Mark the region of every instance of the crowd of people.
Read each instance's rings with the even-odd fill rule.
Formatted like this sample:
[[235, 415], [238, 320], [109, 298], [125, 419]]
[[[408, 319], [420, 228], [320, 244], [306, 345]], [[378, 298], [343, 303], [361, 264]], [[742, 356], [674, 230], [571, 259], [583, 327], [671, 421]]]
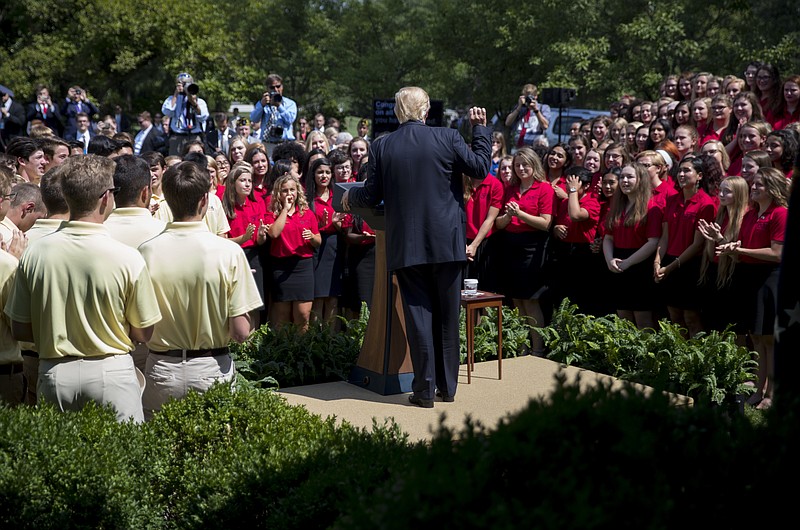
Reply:
[[[242, 340], [261, 323], [297, 325], [302, 332], [315, 317], [339, 327], [339, 315], [351, 318], [372, 301], [376, 233], [359, 215], [334, 211], [332, 184], [367, 179], [371, 141], [368, 120], [360, 120], [355, 136], [322, 115], [300, 116], [297, 103], [284, 94], [280, 75], [268, 75], [262, 96], [249, 116], [209, 111], [191, 75], [182, 72], [158, 113], [140, 112], [133, 133], [120, 115], [101, 118], [81, 87], [72, 87], [60, 106], [53, 103], [45, 86], [37, 89], [37, 101], [23, 108], [3, 86], [0, 224], [4, 315], [0, 359], [3, 400], [13, 403], [34, 402], [37, 395], [64, 408], [83, 404], [52, 385], [57, 378], [79, 386], [65, 364], [133, 352], [130, 368], [142, 370], [148, 388], [138, 405], [117, 406], [121, 418], [146, 418], [170, 397], [181, 397], [196, 379], [232, 378], [228, 340]], [[781, 77], [774, 65], [749, 63], [742, 78], [701, 72], [666, 76], [655, 101], [623, 96], [602, 116], [572, 124], [569, 141], [549, 146], [545, 136], [551, 109], [539, 103], [537, 86], [528, 83], [501, 128], [492, 134], [492, 168], [486, 178], [464, 177], [466, 277], [479, 279], [480, 289], [498, 292], [537, 325], [546, 325], [554, 309], [567, 297], [590, 315], [618, 314], [645, 330], [666, 316], [693, 334], [732, 327], [760, 356], [753, 404], [770, 406], [775, 292], [787, 214], [787, 201], [800, 130], [800, 75]], [[105, 240], [82, 247], [81, 238], [98, 230], [79, 223], [104, 224], [111, 241], [140, 250], [136, 257]], [[113, 284], [121, 299], [107, 306], [92, 297]], [[107, 271], [97, 271], [97, 257], [112, 253], [121, 259]], [[54, 279], [82, 287], [65, 291], [40, 276], [55, 266]], [[59, 233], [66, 239], [49, 251], [37, 240]], [[544, 354], [542, 338], [531, 332], [531, 354]], [[199, 372], [177, 373], [181, 365], [199, 365]], [[237, 284], [236, 303], [223, 302]], [[73, 339], [73, 326], [86, 331], [86, 337]], [[118, 400], [92, 395], [88, 399], [116, 404]], [[221, 269], [224, 279], [208, 279]], [[55, 311], [50, 321], [37, 315]], [[197, 278], [209, 285], [200, 292]]]

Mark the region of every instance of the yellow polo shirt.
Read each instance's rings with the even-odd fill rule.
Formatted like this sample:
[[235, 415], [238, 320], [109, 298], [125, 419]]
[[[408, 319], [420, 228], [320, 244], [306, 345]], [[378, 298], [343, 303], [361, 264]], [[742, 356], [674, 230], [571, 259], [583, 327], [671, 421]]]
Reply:
[[60, 219], [55, 219], [41, 218], [36, 220], [34, 224], [26, 233], [28, 240], [28, 245], [29, 245], [46, 235], [50, 234], [58, 230], [65, 221]]
[[208, 208], [203, 220], [211, 233], [220, 236], [227, 234], [230, 230], [229, 222], [223, 208], [220, 198], [215, 193], [211, 192], [209, 194], [209, 199]]
[[[11, 321], [4, 313], [0, 317], [0, 364], [18, 363], [22, 362], [21, 350], [19, 342], [12, 337], [11, 330]], [[0, 304], [4, 307], [8, 299], [13, 286], [15, 274], [19, 263], [17, 259], [12, 255], [6, 252], [0, 252]]]
[[[209, 205], [206, 214], [203, 219], [204, 222], [210, 232], [219, 236], [222, 236], [230, 231], [229, 223], [224, 211], [221, 200], [217, 197], [215, 193], [209, 192]], [[169, 206], [165, 200], [161, 200], [159, 209], [155, 212], [154, 217], [166, 223], [170, 223], [174, 221], [174, 217]]]
[[139, 245], [160, 233], [164, 230], [166, 223], [153, 217], [148, 209], [137, 207], [122, 207], [114, 209], [107, 219], [104, 224], [113, 238], [133, 248], [138, 248]]
[[146, 328], [158, 322], [161, 317], [148, 271], [140, 254], [134, 249], [113, 239], [104, 225], [89, 222], [67, 221], [58, 231], [29, 245], [22, 257], [5, 313], [14, 321], [32, 324], [34, 340], [41, 358], [50, 359], [72, 356], [82, 357], [129, 353], [135, 348], [129, 336], [129, 327]]
[[0, 223], [0, 236], [2, 236], [2, 240], [8, 245], [13, 237], [13, 230], [18, 229], [16, 225], [6, 215]]
[[138, 247], [149, 269], [163, 319], [155, 325], [154, 332], [148, 347], [153, 350], [217, 348], [227, 346], [230, 340], [229, 319], [249, 312], [263, 305], [247, 260], [239, 245], [210, 233], [203, 222], [176, 222], [168, 224], [164, 232]]
[[[26, 233], [28, 240], [28, 247], [35, 241], [58, 230], [65, 221], [61, 219], [55, 219], [41, 218], [36, 220], [34, 224]], [[35, 344], [27, 342], [19, 342], [20, 346], [22, 350], [38, 351], [38, 350]], [[5, 299], [1, 307], [5, 307]]]

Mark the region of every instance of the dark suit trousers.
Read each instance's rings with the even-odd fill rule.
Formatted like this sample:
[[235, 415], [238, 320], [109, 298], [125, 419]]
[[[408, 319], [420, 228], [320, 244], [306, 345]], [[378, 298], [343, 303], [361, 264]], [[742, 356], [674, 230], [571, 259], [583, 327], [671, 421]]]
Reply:
[[437, 264], [425, 264], [402, 268], [395, 271], [397, 277], [405, 315], [406, 331], [414, 373], [412, 389], [416, 396], [423, 399], [433, 399], [436, 387], [445, 395], [455, 397], [460, 360], [459, 320], [462, 262], [450, 262]]

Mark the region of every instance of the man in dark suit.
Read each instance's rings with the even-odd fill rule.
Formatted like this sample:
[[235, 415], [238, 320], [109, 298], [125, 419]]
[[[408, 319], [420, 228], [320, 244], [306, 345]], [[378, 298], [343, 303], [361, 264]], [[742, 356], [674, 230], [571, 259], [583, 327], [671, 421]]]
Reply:
[[134, 136], [134, 154], [138, 155], [146, 152], [155, 151], [165, 155], [167, 154], [166, 140], [159, 127], [154, 126], [151, 114], [147, 111], [143, 111], [138, 116], [138, 122], [141, 130]]
[[4, 148], [7, 143], [14, 137], [25, 135], [27, 122], [25, 110], [22, 104], [13, 99], [13, 93], [4, 87], [0, 87], [0, 95], [2, 98], [0, 105], [1, 120], [3, 125], [1, 133], [0, 145]]
[[66, 124], [63, 135], [65, 139], [74, 139], [77, 131], [77, 117], [80, 113], [84, 113], [90, 118], [90, 130], [92, 127], [92, 118], [99, 113], [98, 108], [88, 99], [84, 90], [78, 86], [73, 86], [68, 89], [68, 96], [61, 108], [61, 115], [66, 120]]
[[210, 155], [218, 151], [228, 154], [230, 140], [234, 133], [229, 127], [228, 122], [228, 115], [224, 112], [216, 112], [213, 117], [215, 125], [215, 129], [206, 134], [205, 143], [206, 153]]
[[396, 131], [375, 140], [370, 147], [367, 179], [363, 188], [352, 188], [342, 198], [343, 208], [373, 206], [384, 200], [387, 238], [386, 248], [387, 268], [396, 273], [404, 308], [407, 335], [414, 372], [410, 402], [425, 408], [432, 408], [436, 387], [445, 401], [453, 401], [457, 386], [460, 348], [459, 325], [461, 274], [466, 258], [466, 241], [462, 173], [481, 180], [488, 174], [491, 160], [491, 132], [486, 126], [486, 109], [474, 107], [468, 112], [473, 129], [472, 151], [455, 129], [427, 127], [424, 122], [430, 107], [428, 94], [419, 87], [405, 87], [396, 94], [395, 113], [401, 125]]

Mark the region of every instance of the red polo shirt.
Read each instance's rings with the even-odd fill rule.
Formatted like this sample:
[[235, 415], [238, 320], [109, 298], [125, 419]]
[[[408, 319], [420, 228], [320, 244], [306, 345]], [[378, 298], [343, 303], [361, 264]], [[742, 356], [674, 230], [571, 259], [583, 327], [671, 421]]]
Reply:
[[[546, 214], [553, 215], [553, 202], [555, 193], [550, 183], [544, 182], [534, 181], [530, 188], [520, 195], [520, 184], [514, 185], [506, 189], [506, 193], [503, 201], [504, 205], [513, 200], [518, 203], [522, 211], [534, 216], [540, 216]], [[507, 225], [506, 230], [512, 233], [518, 233], [537, 230], [515, 216], [511, 218], [511, 222]]]
[[[502, 183], [495, 177], [488, 175], [478, 186], [473, 189], [472, 194], [470, 198], [465, 205], [466, 215], [466, 236], [468, 240], [474, 239], [477, 235], [481, 226], [486, 218], [490, 207], [495, 207], [501, 210], [503, 206], [503, 199], [504, 191]], [[487, 238], [492, 234], [493, 230], [491, 227], [486, 236]]]
[[590, 243], [594, 241], [601, 210], [600, 204], [595, 196], [587, 192], [579, 200], [580, 207], [587, 210], [589, 218], [585, 220], [576, 222], [571, 220], [568, 213], [568, 207], [569, 199], [561, 201], [556, 218], [555, 224], [567, 226], [567, 236], [562, 241], [569, 243]]
[[671, 177], [667, 176], [658, 187], [653, 190], [653, 199], [658, 206], [664, 211], [666, 207], [667, 201], [670, 197], [680, 194], [676, 188], [675, 184]]
[[[247, 225], [251, 223], [258, 227], [262, 220], [266, 225], [266, 210], [263, 202], [258, 200], [252, 200], [248, 197], [242, 207], [237, 204], [233, 206], [237, 217], [228, 219], [230, 227], [229, 237], [233, 238], [238, 237], [246, 232]], [[241, 244], [243, 248], [251, 247], [256, 245], [258, 231], [257, 228], [251, 239]]]
[[[773, 202], [761, 216], [758, 215], [758, 206], [754, 207], [747, 211], [743, 218], [739, 236], [743, 248], [756, 249], [771, 247], [773, 241], [784, 243], [788, 209]], [[768, 262], [740, 254], [740, 261], [744, 263], [768, 263]]]
[[317, 218], [320, 233], [328, 234], [336, 232], [336, 229], [333, 223], [333, 219], [335, 211], [332, 205], [333, 193], [329, 192], [327, 201], [318, 196], [314, 200], [314, 204], [315, 214]]
[[667, 225], [667, 235], [668, 239], [666, 253], [671, 256], [678, 256], [692, 244], [699, 220], [703, 219], [712, 223], [716, 215], [716, 208], [712, 199], [705, 191], [699, 190], [690, 198], [686, 201], [682, 192], [668, 198], [663, 222]]
[[[313, 257], [314, 249], [310, 242], [303, 239], [302, 234], [303, 230], [307, 228], [313, 233], [319, 233], [317, 218], [311, 210], [306, 210], [301, 214], [296, 210], [294, 214], [287, 216], [286, 223], [283, 230], [279, 236], [271, 241], [270, 254], [275, 257], [281, 258], [294, 256], [304, 258]], [[271, 212], [267, 212], [265, 222], [265, 224], [274, 224], [276, 216]]]
[[[352, 214], [347, 214], [343, 220], [342, 225], [343, 231], [354, 227], [354, 218]], [[367, 222], [362, 220], [362, 229], [360, 233], [372, 235], [374, 236], [376, 234], [375, 230], [370, 227]], [[371, 245], [375, 243], [375, 238], [367, 238], [357, 243], [359, 245]]]
[[619, 221], [610, 234], [613, 238], [615, 248], [632, 249], [637, 249], [642, 247], [651, 238], [660, 238], [662, 232], [661, 227], [662, 214], [660, 209], [656, 203], [651, 199], [648, 205], [648, 212], [645, 218], [638, 223], [632, 226], [624, 226], [625, 216], [624, 212]]

